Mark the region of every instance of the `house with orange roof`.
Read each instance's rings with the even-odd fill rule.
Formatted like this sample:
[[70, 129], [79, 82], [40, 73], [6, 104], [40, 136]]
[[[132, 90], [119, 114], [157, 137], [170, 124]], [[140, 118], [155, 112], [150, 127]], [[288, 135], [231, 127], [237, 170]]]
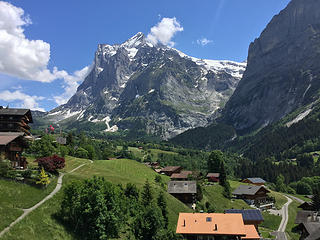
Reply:
[[258, 234], [254, 225], [244, 225], [242, 214], [236, 213], [225, 214], [223, 213], [180, 213], [177, 225], [176, 233], [182, 235], [184, 239], [189, 240], [221, 240], [219, 239], [238, 240], [242, 239], [245, 240], [259, 240], [260, 238], [259, 234]]

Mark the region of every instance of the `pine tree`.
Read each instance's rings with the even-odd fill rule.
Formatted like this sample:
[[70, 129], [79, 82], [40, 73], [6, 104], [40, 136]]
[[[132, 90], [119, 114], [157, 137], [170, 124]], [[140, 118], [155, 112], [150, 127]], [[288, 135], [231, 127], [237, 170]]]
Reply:
[[226, 171], [225, 170], [224, 161], [221, 161], [220, 166], [220, 171], [219, 171], [220, 173], [219, 182], [221, 186], [225, 186], [227, 179]]
[[168, 226], [168, 216], [167, 203], [165, 199], [164, 193], [161, 190], [157, 199], [157, 203], [158, 205], [161, 210], [164, 221], [165, 227], [166, 229]]
[[314, 211], [320, 211], [320, 185], [318, 185], [313, 191], [312, 203], [312, 207]]
[[221, 166], [221, 162], [223, 162], [224, 157], [223, 153], [219, 150], [216, 150], [212, 151], [208, 159], [207, 163], [208, 171], [212, 173], [219, 173], [220, 171]]
[[142, 203], [145, 207], [151, 204], [151, 203], [153, 199], [153, 195], [150, 183], [149, 183], [148, 179], [147, 179], [143, 187], [143, 190], [141, 194], [142, 199]]
[[41, 171], [38, 177], [38, 182], [37, 180], [36, 184], [42, 184], [42, 186], [47, 186], [50, 182], [49, 178], [45, 171], [43, 167], [42, 167]]

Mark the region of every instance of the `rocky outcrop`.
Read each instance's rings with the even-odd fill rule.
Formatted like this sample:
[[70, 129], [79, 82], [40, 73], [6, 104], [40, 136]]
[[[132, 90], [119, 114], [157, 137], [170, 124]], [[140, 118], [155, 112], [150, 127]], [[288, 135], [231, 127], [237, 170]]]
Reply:
[[51, 111], [47, 116], [57, 121], [61, 121], [70, 118], [79, 121], [99, 122], [109, 116], [111, 124], [117, 125], [120, 130], [139, 128], [149, 134], [153, 134], [166, 139], [176, 135], [190, 128], [207, 125], [212, 114], [224, 105], [231, 95], [239, 82], [247, 64], [228, 61], [202, 60], [188, 56], [175, 49], [160, 45], [153, 45], [147, 41], [143, 33], [139, 33], [120, 45], [99, 44], [96, 52], [93, 69], [80, 86], [74, 96], [65, 104]]
[[239, 133], [246, 133], [261, 128], [282, 118], [299, 107], [307, 105], [319, 98], [320, 79], [320, 1], [316, 0], [292, 0], [286, 8], [273, 18], [259, 38], [250, 45], [247, 63], [247, 68], [242, 79], [233, 95], [230, 99], [225, 108], [223, 115], [223, 121], [234, 126]]

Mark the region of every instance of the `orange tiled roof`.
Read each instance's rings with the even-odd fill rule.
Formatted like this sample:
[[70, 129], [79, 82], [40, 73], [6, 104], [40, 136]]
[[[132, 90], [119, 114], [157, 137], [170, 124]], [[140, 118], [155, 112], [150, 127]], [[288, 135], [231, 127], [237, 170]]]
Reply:
[[245, 225], [246, 236], [245, 237], [241, 237], [241, 239], [248, 239], [246, 240], [253, 239], [260, 239], [260, 237], [256, 230], [255, 226], [253, 225]]
[[176, 232], [180, 234], [197, 234], [220, 235], [225, 235], [246, 236], [246, 230], [242, 218], [242, 214], [235, 214], [213, 213], [180, 213], [179, 216]]

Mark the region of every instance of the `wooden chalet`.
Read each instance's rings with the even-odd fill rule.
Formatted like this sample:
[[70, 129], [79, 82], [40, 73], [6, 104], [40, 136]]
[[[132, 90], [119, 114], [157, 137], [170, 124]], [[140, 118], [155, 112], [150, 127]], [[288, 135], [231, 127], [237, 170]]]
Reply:
[[300, 234], [301, 235], [300, 238], [302, 240], [319, 240], [320, 238], [320, 222], [302, 222], [304, 223], [300, 223], [296, 228], [296, 229]]
[[175, 173], [180, 173], [182, 171], [182, 167], [180, 166], [169, 166], [162, 168], [160, 171], [161, 174], [166, 174], [164, 175], [170, 176]]
[[233, 213], [237, 213], [242, 214], [242, 217], [245, 225], [254, 225], [257, 231], [258, 231], [258, 227], [264, 220], [264, 219], [260, 210], [258, 209], [229, 209], [224, 212], [228, 214]]
[[[265, 205], [269, 202], [267, 202], [268, 195], [267, 194], [271, 192], [263, 186], [249, 185], [240, 185], [237, 189], [236, 188], [232, 194], [235, 198], [246, 200], [245, 201], [250, 205], [254, 205], [258, 206]], [[270, 203], [267, 208], [270, 208], [274, 205]]]
[[8, 159], [12, 162], [12, 166], [16, 168], [25, 168], [27, 164], [26, 158], [22, 157], [22, 153], [25, 147], [27, 147], [27, 143], [26, 139], [31, 138], [30, 127], [28, 124], [33, 123], [33, 121], [30, 109], [2, 108], [4, 107], [0, 106], [0, 159]]
[[151, 168], [156, 169], [160, 168], [160, 164], [157, 162], [144, 162], [144, 165]]
[[297, 207], [300, 208], [303, 210], [305, 210], [309, 211], [313, 210], [312, 202], [305, 202], [303, 203]]
[[0, 106], [0, 132], [21, 132], [25, 133], [25, 135], [29, 136], [31, 135], [30, 130], [30, 126], [27, 124], [33, 123], [33, 121], [30, 109], [22, 109], [8, 108], [4, 108]]
[[18, 132], [0, 132], [0, 160], [4, 160], [7, 159], [11, 161], [13, 167], [18, 168], [26, 168], [27, 163], [26, 158], [22, 157], [21, 155], [23, 151], [23, 150], [27, 145], [26, 141], [23, 137], [24, 133]]
[[183, 239], [192, 240], [207, 240], [222, 239], [235, 240], [246, 239], [257, 240], [261, 238], [253, 225], [244, 225], [243, 219], [241, 214], [235, 214], [213, 213], [180, 213], [177, 225], [176, 233], [183, 235]]
[[179, 173], [173, 173], [170, 178], [172, 180], [182, 181], [186, 181], [191, 177], [193, 176], [193, 172], [191, 171], [182, 171]]
[[265, 185], [266, 181], [261, 178], [258, 178], [254, 177], [256, 178], [247, 178], [242, 181], [243, 183], [247, 183], [259, 186]]
[[208, 173], [206, 177], [209, 182], [219, 182], [220, 174], [221, 173]]
[[186, 204], [192, 204], [196, 202], [196, 200], [197, 186], [196, 181], [170, 181], [168, 184], [168, 193], [170, 194], [181, 201], [182, 202]]
[[294, 223], [297, 224], [303, 223], [306, 222], [320, 222], [320, 218], [318, 216], [318, 212], [314, 211], [306, 210], [302, 210], [297, 212], [296, 218]]

